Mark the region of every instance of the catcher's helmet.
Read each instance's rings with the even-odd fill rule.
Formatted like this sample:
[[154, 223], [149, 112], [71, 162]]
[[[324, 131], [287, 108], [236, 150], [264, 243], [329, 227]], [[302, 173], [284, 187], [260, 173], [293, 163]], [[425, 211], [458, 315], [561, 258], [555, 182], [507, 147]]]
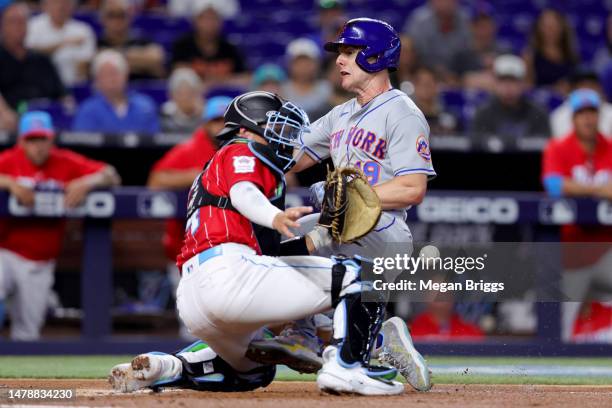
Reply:
[[293, 148], [301, 148], [301, 134], [306, 131], [310, 123], [307, 115], [302, 109], [272, 93], [263, 91], [255, 91], [240, 95], [232, 100], [224, 115], [225, 126], [216, 137], [221, 140], [227, 141], [235, 137], [240, 128], [245, 128], [261, 136], [267, 140], [270, 146], [285, 165], [283, 171], [289, 170], [295, 163], [293, 159]]
[[[357, 18], [347, 21], [335, 42], [327, 42], [324, 46], [325, 50], [333, 52], [337, 52], [340, 45], [346, 45], [364, 48], [358, 52], [356, 59], [356, 63], [366, 72], [372, 73], [387, 69], [394, 72], [398, 66], [401, 48], [401, 42], [399, 36], [392, 26], [383, 21], [369, 18]], [[371, 63], [367, 60], [372, 57], [376, 57], [376, 61]]]

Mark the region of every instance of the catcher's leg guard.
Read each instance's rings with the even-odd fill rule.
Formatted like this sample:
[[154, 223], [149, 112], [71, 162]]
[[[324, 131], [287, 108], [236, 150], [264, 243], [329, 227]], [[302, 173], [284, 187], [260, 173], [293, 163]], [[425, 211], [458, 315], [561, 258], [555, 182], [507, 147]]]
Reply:
[[176, 357], [182, 362], [182, 369], [181, 380], [175, 385], [203, 391], [220, 391], [225, 392], [248, 391], [269, 385], [274, 378], [276, 370], [274, 365], [264, 366], [242, 373], [235, 370], [203, 342], [199, 341], [177, 353]]
[[[394, 368], [376, 367], [369, 365], [371, 351], [382, 323], [385, 311], [385, 301], [373, 302], [363, 302], [361, 298], [361, 292], [367, 285], [357, 279], [339, 293], [338, 302], [335, 309], [333, 322], [334, 330], [332, 345], [327, 347], [323, 354], [324, 365], [318, 376], [317, 381], [319, 388], [324, 391], [333, 393], [346, 392], [368, 395], [394, 395], [403, 392], [403, 386], [392, 379], [398, 374]], [[337, 257], [332, 277], [332, 282], [346, 272], [350, 267], [352, 274], [359, 271], [362, 260]], [[332, 300], [334, 304], [334, 284], [332, 283]]]

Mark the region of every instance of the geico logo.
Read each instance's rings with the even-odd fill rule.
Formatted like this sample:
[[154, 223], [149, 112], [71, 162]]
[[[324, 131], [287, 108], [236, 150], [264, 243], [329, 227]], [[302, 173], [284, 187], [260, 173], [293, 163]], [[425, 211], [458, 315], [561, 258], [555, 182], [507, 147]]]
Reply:
[[417, 213], [420, 220], [424, 222], [446, 222], [455, 223], [462, 222], [485, 223], [512, 224], [518, 221], [519, 213], [519, 207], [517, 201], [511, 198], [488, 198], [484, 197], [474, 198], [446, 197], [444, 198], [438, 197], [427, 197], [417, 208]]
[[612, 225], [612, 204], [607, 201], [600, 201], [597, 207], [597, 218], [599, 223], [606, 225]]
[[36, 192], [33, 209], [21, 205], [14, 196], [10, 196], [9, 201], [9, 211], [11, 215], [17, 216], [38, 215], [36, 216], [57, 217], [67, 215], [73, 216], [110, 217], [114, 214], [115, 208], [115, 199], [112, 193], [108, 192], [93, 192], [88, 195], [80, 206], [72, 209], [64, 209], [64, 194], [60, 192]]

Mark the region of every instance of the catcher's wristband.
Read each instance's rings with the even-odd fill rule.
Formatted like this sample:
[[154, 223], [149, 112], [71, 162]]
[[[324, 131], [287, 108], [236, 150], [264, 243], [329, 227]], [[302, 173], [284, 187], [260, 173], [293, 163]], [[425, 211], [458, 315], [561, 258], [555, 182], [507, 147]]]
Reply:
[[328, 247], [332, 245], [332, 238], [330, 234], [329, 235], [329, 231], [326, 227], [319, 225], [315, 225], [312, 231], [311, 231], [305, 235], [309, 237], [313, 244], [315, 250], [320, 250], [321, 248]]

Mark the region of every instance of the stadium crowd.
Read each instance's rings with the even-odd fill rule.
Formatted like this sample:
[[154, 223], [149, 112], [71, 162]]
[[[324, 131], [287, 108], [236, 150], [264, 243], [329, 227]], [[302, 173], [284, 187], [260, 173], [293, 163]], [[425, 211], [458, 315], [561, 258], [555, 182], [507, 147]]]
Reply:
[[[135, 132], [144, 134], [177, 133], [192, 137], [172, 150], [153, 167], [148, 184], [150, 188], [180, 189], [188, 187], [203, 158], [193, 156], [194, 148], [214, 152], [213, 135], [228, 99], [250, 88], [275, 92], [304, 108], [313, 121], [350, 97], [341, 87], [334, 61], [322, 49], [322, 44], [333, 36], [349, 17], [361, 16], [364, 2], [339, 0], [275, 1], [299, 17], [288, 17], [289, 25], [309, 21], [294, 37], [260, 39], [254, 21], [243, 24], [253, 2], [233, 0], [61, 0], [21, 1], [0, 0], [0, 130], [17, 133], [22, 144], [28, 135], [18, 125], [27, 111], [53, 111], [57, 130], [109, 133]], [[612, 171], [612, 155], [607, 138], [612, 136], [612, 17], [586, 20], [561, 8], [544, 8], [512, 20], [511, 25], [521, 28], [508, 35], [508, 22], [501, 18], [495, 2], [444, 0], [386, 2], [391, 11], [397, 2], [396, 27], [402, 34], [401, 66], [393, 77], [394, 85], [408, 94], [424, 112], [433, 136], [476, 138], [480, 135], [495, 135], [505, 139], [540, 137], [553, 139], [544, 153], [543, 182], [550, 196], [575, 195], [612, 199], [612, 184], [587, 189], [578, 183], [561, 192], [558, 177], [571, 177], [571, 168], [564, 167], [564, 143], [572, 149], [603, 157], [597, 166]], [[414, 336], [481, 338], [482, 331], [446, 306], [434, 303], [415, 319]], [[612, 342], [612, 308], [604, 304], [583, 302], [572, 310], [576, 326], [565, 329], [579, 341], [588, 341], [590, 333]], [[182, 226], [169, 222], [165, 238], [168, 259], [173, 259]], [[604, 243], [611, 239], [609, 228], [594, 232], [566, 231], [565, 240], [592, 240], [595, 233]], [[31, 327], [28, 333], [14, 338], [35, 339]], [[516, 5], [532, 8], [530, 0]], [[53, 262], [56, 252], [42, 260]], [[264, 19], [256, 24], [274, 24]]]

